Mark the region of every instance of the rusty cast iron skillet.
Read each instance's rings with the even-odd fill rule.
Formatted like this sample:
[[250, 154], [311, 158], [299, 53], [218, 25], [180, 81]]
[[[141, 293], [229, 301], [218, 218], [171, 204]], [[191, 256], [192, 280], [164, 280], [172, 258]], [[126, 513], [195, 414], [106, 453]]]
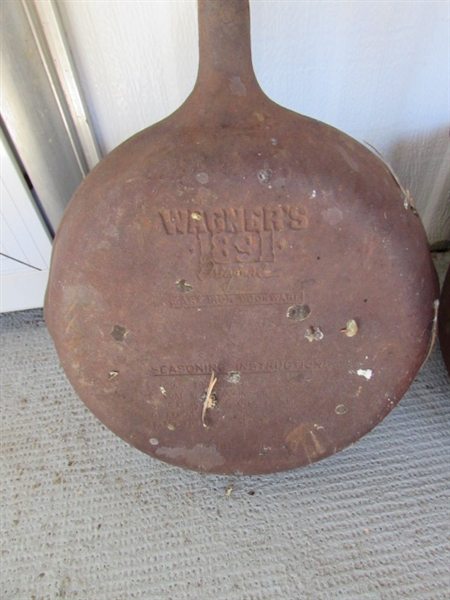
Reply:
[[423, 226], [387, 166], [367, 148], [334, 128], [280, 107], [262, 93], [253, 74], [250, 55], [248, 3], [242, 0], [199, 0], [200, 66], [196, 87], [185, 103], [173, 115], [132, 137], [104, 158], [79, 187], [69, 205], [56, 235], [44, 316], [65, 372], [79, 396], [101, 421], [130, 444], [166, 462], [206, 472], [256, 474], [296, 468], [335, 453], [364, 435], [396, 405], [422, 364], [428, 347], [437, 287]]

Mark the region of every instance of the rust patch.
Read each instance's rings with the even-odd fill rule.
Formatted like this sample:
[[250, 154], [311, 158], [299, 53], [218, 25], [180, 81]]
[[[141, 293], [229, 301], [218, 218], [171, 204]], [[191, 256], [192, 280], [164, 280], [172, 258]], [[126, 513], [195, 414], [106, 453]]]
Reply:
[[[327, 442], [323, 427], [315, 424], [309, 425], [311, 424], [301, 423], [291, 430], [286, 437], [286, 443], [291, 451], [296, 454], [303, 452], [307, 457], [309, 462], [313, 462], [326, 453], [327, 449]], [[325, 439], [321, 441], [320, 437], [324, 437]]]
[[114, 325], [110, 333], [114, 340], [118, 342], [123, 342], [129, 332], [128, 332], [127, 328], [119, 325]]
[[247, 95], [247, 90], [245, 84], [244, 84], [239, 76], [230, 77], [229, 86], [231, 94], [236, 96], [240, 96], [242, 97]]
[[333, 207], [328, 209], [324, 211], [322, 211], [322, 216], [327, 223], [333, 226], [334, 226], [341, 222], [343, 218], [343, 214], [341, 210], [336, 207]]
[[305, 304], [301, 305], [294, 305], [288, 308], [286, 315], [288, 319], [295, 321], [302, 321], [308, 318], [311, 313], [311, 310], [309, 306]]
[[193, 290], [193, 286], [184, 279], [181, 279], [177, 280], [175, 285], [180, 293], [189, 293]]
[[304, 336], [309, 342], [322, 340], [324, 337], [324, 335], [322, 331], [319, 326], [310, 326], [306, 331]]
[[155, 454], [171, 462], [177, 463], [181, 462], [186, 464], [189, 468], [209, 471], [216, 469], [223, 465], [226, 461], [222, 455], [218, 451], [215, 445], [209, 445], [198, 443], [193, 448], [179, 447], [172, 448], [168, 447], [161, 447], [156, 450]]

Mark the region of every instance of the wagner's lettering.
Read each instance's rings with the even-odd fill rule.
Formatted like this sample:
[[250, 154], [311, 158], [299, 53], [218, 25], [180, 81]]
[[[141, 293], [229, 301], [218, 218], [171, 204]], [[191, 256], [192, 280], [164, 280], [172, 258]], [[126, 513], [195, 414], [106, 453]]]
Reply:
[[[168, 235], [177, 235], [207, 233], [214, 235], [219, 234], [229, 234], [260, 233], [266, 231], [281, 231], [286, 228], [297, 231], [304, 229], [309, 225], [305, 212], [297, 206], [284, 205], [282, 206], [256, 207], [227, 207], [198, 210], [180, 209], [161, 209], [159, 213], [165, 230]], [[250, 238], [246, 241], [251, 242]]]
[[243, 208], [234, 208], [228, 207], [223, 209], [225, 217], [225, 228], [227, 232], [237, 233], [241, 233], [245, 231], [245, 217]]

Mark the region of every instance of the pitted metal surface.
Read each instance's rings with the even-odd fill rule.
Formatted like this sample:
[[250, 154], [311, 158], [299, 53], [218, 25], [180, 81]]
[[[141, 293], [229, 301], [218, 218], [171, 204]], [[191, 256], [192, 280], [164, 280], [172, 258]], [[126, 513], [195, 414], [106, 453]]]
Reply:
[[183, 106], [170, 117], [131, 138], [103, 159], [78, 189], [65, 214], [55, 241], [44, 315], [67, 376], [82, 400], [115, 433], [144, 452], [177, 465], [207, 472], [252, 474], [291, 469], [331, 455], [363, 436], [393, 408], [409, 386], [427, 353], [438, 291], [423, 226], [388, 167], [374, 152], [332, 127], [280, 107], [262, 93], [254, 77], [250, 60], [248, 5], [241, 0], [200, 1], [200, 70], [196, 88]]

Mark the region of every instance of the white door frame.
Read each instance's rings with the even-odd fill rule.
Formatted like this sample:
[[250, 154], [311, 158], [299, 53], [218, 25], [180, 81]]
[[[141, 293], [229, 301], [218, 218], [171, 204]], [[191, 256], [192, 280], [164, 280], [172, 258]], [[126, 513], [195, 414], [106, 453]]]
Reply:
[[25, 181], [3, 133], [0, 130], [0, 183], [1, 187], [0, 200], [1, 223], [0, 236], [0, 312], [6, 312], [41, 307], [43, 303], [48, 277], [52, 243], [48, 233]]
[[98, 162], [100, 155], [80, 89], [59, 17], [57, 6], [54, 0], [20, 0], [16, 2], [6, 2], [2, 4], [1, 36], [2, 40], [1, 118], [16, 151], [30, 179], [51, 227], [55, 231], [65, 208], [73, 193], [89, 170]]

